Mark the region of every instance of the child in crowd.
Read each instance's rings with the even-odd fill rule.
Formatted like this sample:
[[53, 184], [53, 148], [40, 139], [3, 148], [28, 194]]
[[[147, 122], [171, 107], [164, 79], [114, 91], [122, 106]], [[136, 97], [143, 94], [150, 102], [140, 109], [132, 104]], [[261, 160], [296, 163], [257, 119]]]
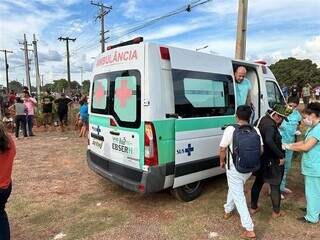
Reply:
[[88, 122], [89, 118], [88, 109], [87, 98], [85, 96], [81, 99], [80, 104], [80, 118], [82, 125], [80, 132], [79, 138], [80, 137], [86, 137], [88, 130]]

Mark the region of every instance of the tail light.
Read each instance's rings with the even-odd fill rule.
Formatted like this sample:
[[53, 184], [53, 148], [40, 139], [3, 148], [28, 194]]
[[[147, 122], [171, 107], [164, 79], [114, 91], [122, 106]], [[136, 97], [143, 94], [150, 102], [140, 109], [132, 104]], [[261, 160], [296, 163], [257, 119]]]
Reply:
[[164, 47], [160, 47], [160, 51], [161, 59], [166, 60], [170, 60], [170, 53], [168, 48]]
[[117, 124], [115, 120], [111, 118], [110, 119], [110, 125], [115, 127], [116, 125], [117, 127]]
[[154, 166], [158, 165], [158, 156], [157, 143], [155, 131], [154, 127], [152, 123], [146, 122], [145, 124], [144, 143], [145, 148], [144, 149], [145, 155], [144, 160], [144, 164], [150, 166]]

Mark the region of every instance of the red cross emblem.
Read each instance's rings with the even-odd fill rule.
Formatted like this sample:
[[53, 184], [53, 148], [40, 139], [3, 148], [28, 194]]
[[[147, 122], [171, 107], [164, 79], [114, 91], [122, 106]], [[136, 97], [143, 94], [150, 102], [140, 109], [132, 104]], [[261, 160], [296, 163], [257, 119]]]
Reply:
[[104, 90], [102, 83], [103, 82], [98, 82], [98, 85], [95, 93], [95, 97], [97, 102], [100, 102], [101, 98], [105, 95]]
[[127, 84], [127, 80], [121, 80], [120, 86], [121, 87], [116, 90], [116, 94], [115, 94], [117, 99], [119, 100], [121, 109], [126, 107], [126, 103], [128, 99], [132, 96], [132, 90], [128, 88]]

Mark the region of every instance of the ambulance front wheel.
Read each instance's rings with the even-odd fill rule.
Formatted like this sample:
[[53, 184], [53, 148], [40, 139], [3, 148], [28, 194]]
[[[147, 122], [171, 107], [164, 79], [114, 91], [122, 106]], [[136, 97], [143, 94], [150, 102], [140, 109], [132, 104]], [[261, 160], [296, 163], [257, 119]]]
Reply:
[[187, 184], [177, 188], [171, 189], [171, 194], [177, 199], [181, 201], [188, 202], [193, 200], [200, 196], [201, 192], [202, 194], [203, 187], [203, 183], [202, 181], [198, 181], [193, 183]]

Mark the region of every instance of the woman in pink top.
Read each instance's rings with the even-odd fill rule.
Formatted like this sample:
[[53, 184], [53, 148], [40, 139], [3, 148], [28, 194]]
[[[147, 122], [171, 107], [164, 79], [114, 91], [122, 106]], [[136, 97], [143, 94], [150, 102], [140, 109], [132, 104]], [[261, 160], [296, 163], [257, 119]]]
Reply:
[[35, 105], [36, 107], [37, 101], [35, 99], [30, 96], [29, 92], [26, 91], [24, 94], [24, 103], [26, 107], [28, 112], [26, 118], [27, 128], [28, 132], [28, 136], [36, 136], [33, 133], [32, 129], [33, 127], [34, 109]]

